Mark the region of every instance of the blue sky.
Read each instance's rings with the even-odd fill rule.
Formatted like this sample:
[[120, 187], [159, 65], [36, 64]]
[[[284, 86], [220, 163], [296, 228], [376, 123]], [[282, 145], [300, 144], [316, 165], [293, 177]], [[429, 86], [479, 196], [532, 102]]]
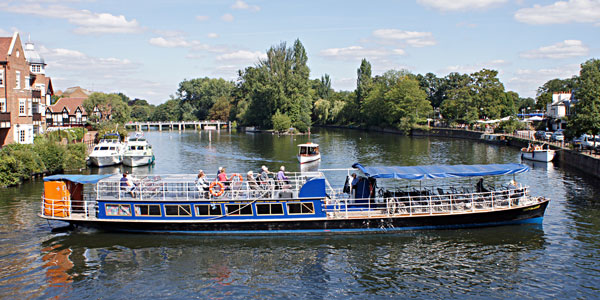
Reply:
[[437, 0], [375, 1], [270, 1], [259, 0], [201, 1], [174, 0], [170, 1], [4, 0], [0, 4], [0, 36], [10, 36], [17, 30], [24, 42], [30, 38], [47, 63], [46, 74], [52, 77], [55, 91], [77, 86], [103, 92], [123, 92], [131, 98], [147, 99], [154, 104], [162, 103], [175, 93], [181, 80], [203, 77], [237, 80], [237, 70], [254, 65], [270, 46], [285, 42], [291, 45], [298, 37], [307, 49], [312, 78], [318, 78], [327, 73], [331, 76], [334, 90], [351, 90], [355, 89], [356, 71], [363, 57], [371, 62], [374, 75], [393, 69], [403, 69], [422, 74], [432, 72], [441, 78], [451, 72], [472, 73], [485, 67], [498, 70], [506, 89], [516, 91], [523, 97], [534, 97], [537, 88], [552, 78], [568, 78], [579, 73], [579, 64], [591, 58], [600, 58], [600, 0], [516, 0]]

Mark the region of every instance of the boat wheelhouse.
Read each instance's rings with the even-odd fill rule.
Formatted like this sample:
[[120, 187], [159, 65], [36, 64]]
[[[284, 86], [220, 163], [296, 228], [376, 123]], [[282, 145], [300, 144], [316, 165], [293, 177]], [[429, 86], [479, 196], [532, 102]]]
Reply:
[[123, 157], [123, 164], [130, 167], [134, 167], [148, 165], [154, 163], [155, 159], [152, 147], [143, 136], [143, 133], [137, 132], [127, 140]]
[[[528, 167], [520, 164], [397, 167], [365, 167], [356, 163], [353, 169], [344, 170], [347, 176], [351, 172], [360, 173], [355, 182], [344, 175], [336, 177], [344, 186], [332, 187], [324, 174], [327, 170], [309, 173], [288, 173], [288, 180], [242, 181], [242, 176], [232, 176], [234, 181], [213, 183], [208, 188], [195, 185], [195, 175], [156, 175], [135, 177], [133, 181], [136, 187], [133, 191], [126, 189], [118, 175], [53, 175], [45, 178], [45, 192], [42, 202], [40, 217], [51, 220], [61, 220], [71, 224], [98, 228], [111, 231], [163, 233], [192, 233], [210, 235], [251, 234], [304, 234], [386, 232], [417, 229], [454, 228], [540, 222], [550, 199], [531, 196], [528, 187], [515, 184], [491, 187], [478, 183], [477, 190], [463, 181], [473, 177], [510, 175], [527, 171]], [[388, 179], [401, 185], [387, 185]], [[423, 179], [430, 179], [434, 182], [425, 183]]]
[[89, 162], [93, 165], [101, 167], [116, 165], [123, 163], [123, 157], [125, 149], [125, 144], [119, 141], [119, 137], [120, 138], [119, 134], [113, 133], [115, 134], [107, 134], [100, 141], [93, 149], [91, 153], [88, 157]]
[[319, 149], [319, 145], [314, 143], [309, 142], [309, 143], [304, 144], [300, 144], [298, 145], [299, 149], [298, 156], [297, 154], [298, 161], [302, 164], [311, 162], [316, 161], [321, 159], [321, 157]]

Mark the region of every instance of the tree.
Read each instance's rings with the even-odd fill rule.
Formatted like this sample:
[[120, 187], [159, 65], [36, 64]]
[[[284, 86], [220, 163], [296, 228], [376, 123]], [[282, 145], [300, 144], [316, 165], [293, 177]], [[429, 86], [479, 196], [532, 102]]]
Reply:
[[248, 105], [243, 114], [243, 124], [259, 126], [266, 128], [273, 128], [272, 117], [276, 111], [289, 117], [294, 127], [301, 131], [307, 130], [311, 123], [312, 100], [310, 93], [308, 59], [304, 48], [300, 41], [295, 40], [293, 47], [288, 48], [285, 43], [270, 48], [267, 52], [267, 59], [260, 60], [256, 67], [249, 67], [240, 72], [240, 82], [238, 86], [243, 96], [238, 95], [236, 102], [247, 101]]
[[273, 129], [277, 132], [284, 132], [288, 130], [291, 126], [291, 120], [288, 116], [277, 111], [272, 117]]
[[556, 92], [565, 92], [570, 91], [575, 88], [576, 78], [569, 79], [553, 79], [548, 81], [542, 86], [538, 88], [537, 93], [535, 109], [546, 110], [548, 104], [552, 103], [552, 94]]
[[164, 103], [158, 105], [151, 117], [152, 121], [175, 121], [180, 120], [180, 101], [172, 98]]
[[417, 75], [417, 80], [419, 80], [420, 87], [427, 93], [427, 98], [431, 103], [432, 107], [439, 107], [444, 98], [443, 97], [443, 89], [442, 89], [444, 81], [442, 78], [438, 78], [434, 73], [428, 73], [424, 75]]
[[493, 119], [499, 119], [502, 115], [502, 111], [506, 108], [502, 105], [501, 100], [503, 98], [504, 86], [497, 77], [498, 73], [496, 70], [483, 69], [471, 74], [472, 80], [472, 87], [474, 94], [473, 100], [476, 107], [479, 108], [479, 118], [482, 119], [486, 118]]
[[600, 59], [591, 59], [581, 64], [580, 74], [576, 81], [577, 87], [574, 96], [578, 101], [575, 107], [577, 112], [574, 117], [568, 121], [569, 130], [572, 135], [579, 136], [585, 133], [595, 135], [600, 134]]
[[330, 101], [322, 99], [320, 99], [315, 102], [313, 112], [315, 116], [315, 120], [317, 124], [323, 125], [328, 123], [330, 117], [331, 103]]
[[[358, 109], [361, 114], [363, 113], [363, 103], [367, 98], [372, 88], [373, 81], [372, 77], [371, 68], [371, 64], [364, 58], [363, 58], [360, 66], [357, 70], [357, 79], [356, 98], [356, 102]], [[359, 118], [357, 121], [361, 122], [365, 120], [359, 114]]]
[[230, 114], [231, 106], [229, 99], [225, 96], [220, 96], [215, 103], [211, 108], [208, 115], [209, 119], [213, 120], [217, 120], [228, 121], [229, 119]]
[[[106, 94], [97, 92], [91, 94], [83, 103], [84, 108], [88, 114], [88, 118], [93, 121], [108, 121], [109, 119], [117, 123], [123, 124], [129, 121], [131, 117], [131, 109], [123, 99], [123, 94]], [[102, 116], [99, 118], [93, 114], [94, 108], [98, 108]]]
[[182, 81], [179, 85], [177, 92], [177, 95], [183, 103], [188, 103], [189, 106], [185, 105], [186, 109], [191, 109], [189, 118], [201, 120], [205, 120], [207, 117], [211, 108], [220, 97], [225, 97], [230, 98], [233, 90], [235, 86], [232, 82], [221, 79], [206, 78], [200, 78]]

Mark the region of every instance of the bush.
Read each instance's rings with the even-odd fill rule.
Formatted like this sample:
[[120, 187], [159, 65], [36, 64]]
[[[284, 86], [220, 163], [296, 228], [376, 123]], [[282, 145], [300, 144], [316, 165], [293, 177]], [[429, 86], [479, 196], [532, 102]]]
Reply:
[[48, 140], [38, 140], [34, 145], [33, 149], [39, 156], [43, 162], [48, 172], [53, 173], [64, 170], [65, 166], [64, 161], [65, 163], [66, 148], [52, 141]]
[[277, 132], [286, 132], [291, 126], [291, 120], [288, 116], [277, 111], [272, 117], [272, 119], [273, 129]]
[[497, 133], [512, 133], [517, 130], [525, 129], [526, 127], [525, 123], [520, 122], [515, 118], [511, 117], [509, 120], [500, 122], [498, 126], [494, 131]]
[[71, 144], [67, 145], [66, 156], [64, 162], [64, 169], [69, 170], [78, 170], [86, 167], [86, 148], [85, 144], [81, 143]]
[[3, 153], [0, 153], [0, 186], [10, 186], [18, 184], [20, 180], [18, 173], [13, 171], [18, 169], [18, 164], [16, 159], [12, 156], [7, 155]]
[[14, 165], [13, 173], [21, 179], [29, 178], [32, 174], [39, 173], [45, 170], [44, 164], [39, 155], [33, 151], [33, 146], [24, 144], [12, 144], [5, 146], [2, 150], [4, 154], [11, 156], [16, 159], [16, 165]]

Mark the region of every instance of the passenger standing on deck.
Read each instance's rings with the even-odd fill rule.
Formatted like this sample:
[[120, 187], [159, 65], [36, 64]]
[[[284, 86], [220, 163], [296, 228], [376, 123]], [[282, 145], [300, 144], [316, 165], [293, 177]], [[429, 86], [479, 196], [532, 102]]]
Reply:
[[281, 165], [280, 170], [277, 174], [277, 179], [278, 181], [282, 181], [286, 183], [288, 183], [288, 177], [284, 174], [285, 168], [286, 167], [282, 166]]
[[476, 189], [477, 193], [485, 193], [490, 191], [484, 187], [483, 178], [482, 179], [481, 177], [476, 186]]

